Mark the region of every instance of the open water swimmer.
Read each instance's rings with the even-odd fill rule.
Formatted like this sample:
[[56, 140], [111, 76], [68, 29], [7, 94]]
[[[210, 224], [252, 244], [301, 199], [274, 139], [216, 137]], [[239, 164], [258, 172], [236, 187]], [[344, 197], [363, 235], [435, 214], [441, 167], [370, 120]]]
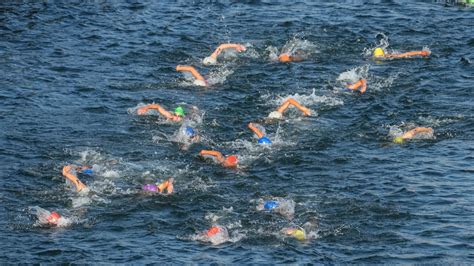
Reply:
[[212, 65], [217, 63], [218, 56], [225, 50], [234, 50], [238, 52], [242, 52], [246, 51], [246, 47], [240, 44], [237, 44], [229, 43], [227, 44], [222, 44], [218, 46], [215, 50], [210, 56], [203, 59], [203, 64], [208, 65]]
[[173, 112], [168, 111], [160, 105], [155, 103], [153, 104], [149, 104], [141, 107], [137, 109], [137, 114], [140, 115], [144, 115], [153, 110], [157, 111], [168, 120], [170, 121], [177, 122], [181, 122], [183, 119], [185, 115], [185, 111], [183, 107], [179, 106], [175, 108]]
[[365, 92], [367, 88], [367, 80], [362, 78], [363, 79], [361, 79], [354, 83], [350, 84], [347, 85], [346, 89], [353, 91], [358, 91], [362, 94], [365, 93]]
[[413, 51], [401, 53], [395, 53], [389, 54], [385, 52], [382, 48], [379, 47], [375, 49], [373, 53], [373, 57], [377, 59], [382, 58], [386, 58], [390, 59], [401, 58], [422, 57], [428, 57], [431, 53], [429, 50]]
[[89, 189], [85, 184], [81, 182], [77, 176], [78, 173], [82, 173], [91, 175], [93, 172], [92, 167], [88, 166], [67, 165], [63, 167], [62, 172], [63, 176], [72, 183], [75, 187], [77, 192], [87, 192], [90, 190]]
[[145, 191], [155, 193], [170, 194], [172, 194], [174, 191], [174, 178], [169, 178], [163, 182], [154, 184], [148, 184], [144, 185], [142, 189]]
[[194, 67], [186, 65], [178, 65], [176, 68], [177, 71], [180, 72], [190, 73], [193, 77], [194, 79], [193, 84], [197, 86], [208, 86], [208, 82], [206, 80]]
[[220, 152], [212, 150], [201, 150], [199, 154], [202, 157], [206, 159], [210, 159], [214, 161], [216, 163], [220, 164], [224, 167], [233, 168], [237, 167], [238, 163], [238, 159], [236, 155], [231, 155], [225, 156]]
[[264, 127], [257, 123], [249, 123], [248, 126], [249, 129], [254, 133], [258, 140], [258, 144], [267, 145], [271, 145], [272, 143], [272, 141], [265, 135], [265, 131]]
[[411, 139], [417, 137], [415, 136], [423, 135], [423, 134], [432, 136], [434, 131], [431, 127], [417, 127], [408, 131], [407, 131], [400, 135], [395, 137], [393, 140], [394, 143], [402, 144], [403, 143], [407, 140]]
[[283, 119], [283, 114], [290, 106], [294, 106], [300, 110], [305, 116], [310, 116], [312, 111], [308, 108], [303, 106], [295, 100], [293, 98], [289, 98], [282, 104], [280, 106], [276, 111], [271, 112], [268, 116], [268, 118], [273, 119]]

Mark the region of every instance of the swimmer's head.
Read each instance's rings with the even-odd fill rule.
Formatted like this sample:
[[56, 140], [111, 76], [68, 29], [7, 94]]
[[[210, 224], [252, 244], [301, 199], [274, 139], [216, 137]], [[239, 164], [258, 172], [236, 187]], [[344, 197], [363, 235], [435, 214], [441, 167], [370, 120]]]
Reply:
[[84, 169], [81, 171], [82, 173], [92, 175], [93, 173], [93, 169], [89, 168], [85, 169]]
[[281, 112], [275, 111], [271, 112], [268, 116], [268, 118], [273, 119], [282, 119], [283, 116]]
[[260, 138], [258, 141], [259, 144], [272, 144], [271, 140], [264, 136], [265, 137]]
[[215, 58], [211, 56], [207, 57], [203, 59], [203, 64], [206, 65], [212, 65], [216, 64], [216, 58]]
[[192, 127], [186, 126], [184, 130], [185, 133], [188, 137], [193, 138], [196, 136], [196, 133]]
[[266, 201], [263, 206], [265, 210], [269, 210], [277, 208], [279, 206], [279, 202], [277, 201]]
[[404, 141], [403, 137], [399, 136], [397, 138], [396, 136], [393, 140], [393, 142], [398, 144], [402, 144]]
[[284, 63], [287, 62], [291, 62], [291, 56], [287, 53], [283, 53], [279, 55], [279, 61]]
[[158, 191], [158, 187], [156, 185], [152, 184], [147, 184], [143, 186], [143, 190], [146, 191], [156, 192]]
[[373, 53], [373, 56], [376, 57], [384, 57], [385, 55], [385, 53], [383, 49], [379, 47], [375, 49]]
[[230, 155], [226, 157], [223, 164], [224, 164], [225, 167], [236, 167], [238, 162], [238, 160], [237, 156], [233, 155]]
[[221, 231], [220, 227], [216, 226], [214, 226], [210, 228], [206, 233], [207, 236], [210, 237], [214, 236]]
[[61, 216], [57, 213], [53, 211], [47, 218], [47, 220], [50, 224], [57, 225]]
[[179, 106], [175, 108], [174, 112], [176, 116], [184, 117], [185, 115], [184, 108], [183, 108], [180, 106]]
[[284, 232], [285, 234], [293, 237], [298, 240], [302, 241], [306, 239], [306, 235], [304, 230], [303, 229], [295, 228], [287, 228], [289, 229], [285, 229]]

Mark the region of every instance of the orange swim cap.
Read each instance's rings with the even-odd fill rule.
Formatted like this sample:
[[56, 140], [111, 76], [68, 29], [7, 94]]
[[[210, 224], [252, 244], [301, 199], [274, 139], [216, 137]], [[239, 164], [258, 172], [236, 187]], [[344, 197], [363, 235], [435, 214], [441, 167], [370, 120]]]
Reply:
[[47, 221], [52, 224], [57, 225], [58, 221], [61, 217], [59, 214], [53, 211], [49, 216], [48, 215]]
[[224, 162], [224, 166], [227, 167], [235, 167], [237, 166], [237, 162], [238, 162], [237, 156], [233, 155], [228, 155], [230, 156], [227, 156]]
[[220, 228], [216, 226], [211, 227], [207, 232], [206, 235], [209, 237], [211, 237], [215, 235], [220, 232]]
[[282, 62], [291, 62], [292, 60], [291, 61], [291, 56], [287, 53], [283, 53], [279, 55], [279, 61]]

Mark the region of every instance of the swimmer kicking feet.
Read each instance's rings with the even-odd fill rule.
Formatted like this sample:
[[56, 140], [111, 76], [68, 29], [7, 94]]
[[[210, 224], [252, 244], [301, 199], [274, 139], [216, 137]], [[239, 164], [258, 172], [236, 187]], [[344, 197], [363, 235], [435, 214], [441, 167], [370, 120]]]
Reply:
[[230, 44], [223, 44], [219, 45], [213, 53], [208, 57], [204, 58], [203, 63], [206, 65], [211, 65], [216, 64], [218, 56], [225, 50], [228, 49], [233, 49], [237, 51], [237, 52], [241, 52], [246, 51], [246, 47], [240, 44], [232, 44], [228, 43]]
[[272, 144], [271, 140], [265, 136], [264, 131], [265, 131], [263, 127], [259, 124], [255, 123], [249, 123], [248, 126], [249, 129], [257, 136], [259, 145], [260, 144], [268, 144], [268, 145]]
[[88, 192], [88, 187], [79, 180], [77, 176], [77, 173], [91, 174], [93, 173], [92, 167], [88, 166], [67, 165], [63, 167], [62, 172], [63, 176], [67, 178], [76, 188], [76, 191], [79, 192], [83, 191]]
[[282, 119], [283, 117], [283, 112], [291, 105], [295, 106], [297, 108], [306, 116], [310, 116], [311, 114], [311, 110], [301, 105], [295, 100], [292, 98], [290, 98], [284, 102], [277, 110], [270, 113], [268, 117], [268, 118], [275, 119]]
[[173, 184], [174, 180], [173, 178], [170, 178], [165, 181], [161, 183], [151, 184], [147, 184], [143, 186], [143, 190], [145, 191], [163, 193], [166, 189], [166, 194], [170, 194], [173, 193], [174, 189], [174, 188]]
[[415, 127], [417, 128], [408, 131], [404, 133], [400, 136], [395, 137], [393, 140], [394, 143], [402, 144], [406, 140], [410, 139], [421, 133], [433, 134], [433, 129], [430, 127]]
[[217, 163], [221, 164], [224, 167], [232, 168], [237, 167], [238, 161], [238, 160], [237, 156], [233, 155], [223, 156], [221, 152], [210, 150], [201, 150], [199, 154], [201, 156], [204, 158], [208, 158], [211, 159]]
[[184, 109], [180, 106], [176, 107], [173, 114], [165, 109], [158, 104], [148, 104], [138, 109], [137, 112], [138, 115], [145, 115], [148, 111], [152, 110], [156, 110], [157, 111], [167, 119], [174, 122], [178, 122], [182, 121], [182, 120], [185, 115]]
[[352, 84], [348, 84], [346, 88], [349, 90], [356, 91], [358, 90], [361, 94], [365, 93], [365, 92], [367, 88], [367, 80], [365, 79], [361, 79], [356, 82]]
[[201, 86], [208, 86], [208, 83], [204, 78], [194, 67], [185, 65], [178, 65], [176, 68], [177, 71], [182, 72], [189, 72], [195, 79], [193, 83], [194, 85]]
[[430, 51], [426, 50], [416, 51], [412, 51], [403, 53], [395, 54], [386, 54], [384, 50], [381, 48], [379, 47], [374, 50], [373, 55], [374, 58], [409, 58], [419, 56], [424, 57], [428, 57], [431, 53]]

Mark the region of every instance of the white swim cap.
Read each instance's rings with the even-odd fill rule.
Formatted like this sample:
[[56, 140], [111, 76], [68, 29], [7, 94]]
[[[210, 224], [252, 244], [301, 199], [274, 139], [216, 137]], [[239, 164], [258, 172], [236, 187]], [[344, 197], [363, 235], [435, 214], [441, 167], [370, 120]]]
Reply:
[[283, 116], [282, 113], [281, 113], [277, 111], [275, 111], [271, 112], [268, 116], [269, 118], [274, 119], [282, 119]]
[[212, 65], [216, 64], [216, 59], [213, 57], [210, 56], [203, 59], [203, 64], [208, 65]]
[[207, 86], [206, 82], [202, 80], [198, 80], [196, 79], [193, 83], [194, 85], [199, 86]]

